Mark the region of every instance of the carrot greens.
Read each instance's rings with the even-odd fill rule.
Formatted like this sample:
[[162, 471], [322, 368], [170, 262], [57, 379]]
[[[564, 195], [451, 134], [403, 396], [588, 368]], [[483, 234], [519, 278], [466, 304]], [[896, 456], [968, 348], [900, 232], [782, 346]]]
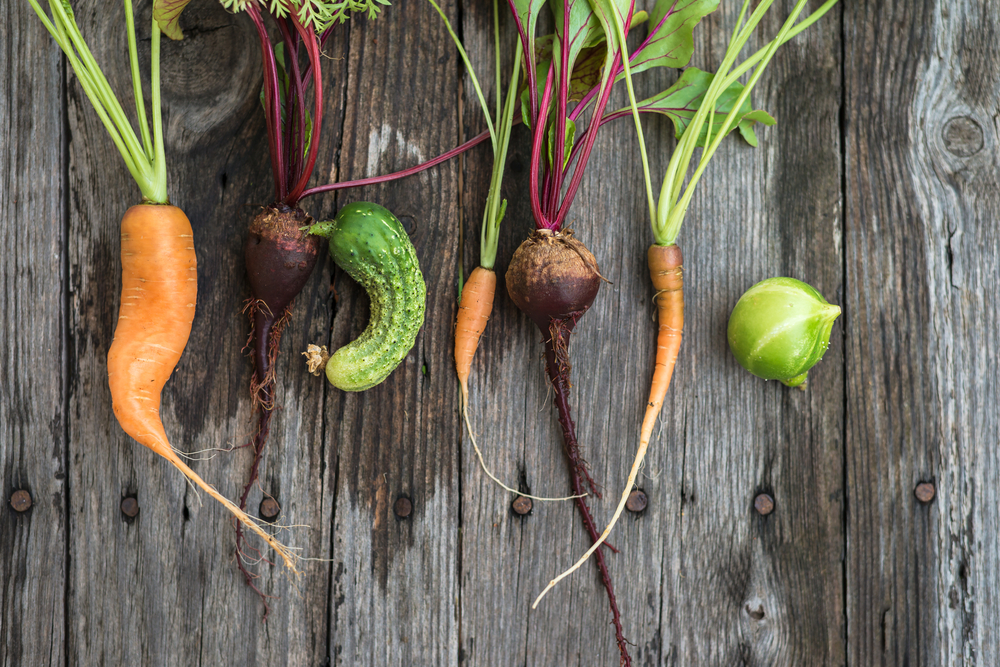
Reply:
[[[767, 45], [737, 65], [739, 55], [774, 1], [762, 0], [751, 12], [751, 0], [745, 0], [718, 71], [713, 74], [690, 67], [667, 91], [637, 103], [631, 83], [631, 74], [645, 69], [653, 52], [648, 46], [657, 42], [650, 36], [630, 57], [621, 49], [620, 69], [626, 79], [630, 108], [603, 115], [603, 122], [631, 113], [638, 136], [651, 224], [655, 242], [647, 252], [651, 280], [655, 288], [659, 320], [657, 352], [651, 389], [641, 431], [639, 447], [624, 490], [612, 519], [599, 538], [572, 567], [551, 581], [535, 602], [535, 606], [547, 592], [596, 553], [621, 515], [648, 447], [677, 358], [683, 326], [683, 264], [680, 250], [676, 242], [696, 186], [725, 137], [737, 129], [750, 145], [756, 146], [757, 140], [753, 130], [754, 123], [773, 124], [774, 120], [764, 112], [751, 110], [749, 95], [779, 47], [825, 14], [838, 0], [829, 0], [800, 23], [795, 22], [806, 6], [806, 0], [798, 0], [778, 33]], [[679, 141], [668, 164], [658, 199], [654, 199], [639, 113], [663, 113], [673, 120]], [[613, 29], [618, 44], [625, 43], [624, 12], [615, 11], [610, 2], [603, 2], [611, 21], [601, 18], [606, 30]], [[680, 4], [674, 0], [658, 0], [652, 21], [666, 22]], [[711, 12], [717, 2], [695, 3]], [[737, 79], [753, 69], [746, 84], [739, 83]], [[695, 155], [699, 147], [703, 150], [696, 162]]]
[[118, 318], [107, 358], [108, 380], [113, 412], [124, 433], [167, 460], [196, 485], [228, 509], [245, 526], [257, 533], [282, 556], [287, 566], [294, 570], [294, 555], [245, 513], [192, 470], [169, 443], [159, 412], [162, 390], [172, 374], [190, 337], [197, 297], [197, 264], [191, 223], [181, 209], [169, 204], [160, 100], [160, 50], [161, 30], [155, 17], [151, 26], [151, 131], [148, 123], [139, 69], [137, 41], [131, 0], [124, 0], [130, 72], [139, 130], [138, 136], [80, 31], [68, 0], [49, 0], [50, 18], [36, 0], [28, 1], [64, 54], [142, 194], [142, 202], [127, 209], [121, 221], [122, 292]]

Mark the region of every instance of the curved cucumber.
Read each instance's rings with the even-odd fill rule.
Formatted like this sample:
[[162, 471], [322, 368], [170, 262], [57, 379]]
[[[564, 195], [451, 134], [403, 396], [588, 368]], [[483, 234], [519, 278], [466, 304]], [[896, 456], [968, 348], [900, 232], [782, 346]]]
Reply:
[[356, 202], [341, 208], [334, 220], [316, 223], [309, 229], [310, 233], [328, 238], [330, 255], [336, 263], [367, 291], [371, 304], [371, 318], [368, 326], [358, 338], [333, 353], [325, 365], [326, 377], [335, 386], [346, 391], [362, 391], [381, 383], [399, 364], [413, 346], [418, 332], [424, 321], [426, 289], [414, 248], [399, 220], [384, 207], [369, 202]]

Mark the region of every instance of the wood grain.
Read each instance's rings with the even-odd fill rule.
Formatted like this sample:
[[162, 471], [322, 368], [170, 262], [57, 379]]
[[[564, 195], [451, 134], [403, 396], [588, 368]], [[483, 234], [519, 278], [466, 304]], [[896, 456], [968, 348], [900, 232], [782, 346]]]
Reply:
[[[622, 553], [607, 555], [636, 665], [992, 665], [1000, 663], [1000, 555], [998, 396], [1000, 160], [1000, 9], [983, 0], [861, 0], [840, 6], [779, 52], [752, 97], [779, 122], [758, 130], [759, 148], [727, 140], [699, 185], [679, 240], [686, 257], [687, 322], [680, 360], [639, 485], [650, 499], [643, 514], [626, 513], [611, 539]], [[371, 200], [393, 209], [410, 231], [428, 286], [427, 320], [414, 349], [386, 384], [348, 395], [307, 374], [299, 354], [309, 342], [340, 346], [363, 330], [368, 314], [364, 291], [324, 259], [300, 298], [282, 343], [272, 435], [249, 507], [254, 514], [265, 493], [279, 500], [285, 539], [310, 558], [299, 581], [261, 562], [259, 584], [272, 598], [269, 619], [233, 564], [234, 535], [228, 514], [190, 489], [177, 472], [126, 437], [112, 417], [105, 367], [120, 292], [118, 220], [140, 195], [78, 84], [26, 3], [0, 9], [0, 51], [13, 69], [0, 85], [1, 240], [0, 417], [0, 665], [615, 665], [617, 658], [606, 600], [594, 567], [589, 564], [530, 610], [535, 595], [587, 547], [587, 539], [572, 504], [537, 502], [525, 517], [511, 511], [513, 497], [484, 478], [461, 426], [451, 352], [458, 274], [474, 268], [491, 165], [488, 145], [409, 180], [308, 200], [304, 207], [321, 219], [348, 201]], [[252, 430], [242, 243], [249, 218], [272, 198], [257, 46], [250, 22], [210, 2], [188, 6], [182, 18], [185, 41], [162, 44], [169, 196], [193, 222], [199, 263], [199, 303], [191, 341], [163, 397], [162, 416], [174, 446], [201, 459], [193, 467], [232, 498], [239, 494], [252, 453], [242, 448]], [[573, 337], [573, 404], [581, 445], [606, 493], [591, 505], [599, 523], [608, 520], [632, 459], [650, 376], [655, 332], [644, 250], [651, 241], [631, 120], [604, 127], [569, 221], [609, 279]], [[451, 39], [428, 3], [407, 2], [340, 26], [325, 49], [325, 117], [315, 184], [387, 173], [430, 158], [485, 128]], [[532, 227], [527, 191], [529, 144], [524, 127], [514, 133], [503, 190], [509, 204], [498, 251], [499, 296], [471, 375], [472, 423], [490, 466], [506, 482], [534, 495], [563, 495], [570, 487], [536, 327], [508, 300], [503, 278], [510, 256]], [[805, 393], [750, 377], [732, 359], [725, 342], [726, 318], [742, 290], [772, 274], [804, 279], [845, 310]], [[76, 3], [80, 27], [126, 108], [131, 106], [122, 6]], [[491, 3], [447, 3], [443, 8], [461, 34], [493, 107]], [[693, 66], [716, 67], [739, 8], [728, 1], [697, 30]], [[675, 139], [667, 119], [645, 118], [655, 181], [662, 176]], [[775, 32], [794, 1], [781, 0], [751, 41], [754, 49]], [[653, 69], [636, 82], [643, 97], [667, 87], [677, 73]], [[137, 4], [141, 60], [148, 60], [150, 2]], [[7, 501], [22, 487], [33, 495], [32, 510], [16, 514]], [[761, 517], [752, 502], [763, 491], [775, 498], [775, 511]], [[913, 495], [917, 482], [933, 482], [937, 495], [925, 505]], [[140, 514], [131, 520], [119, 508], [125, 496], [137, 498]], [[413, 507], [405, 517], [393, 509], [401, 496]]]
[[[329, 657], [332, 665], [454, 665], [457, 661], [459, 619], [455, 610], [458, 596], [458, 441], [457, 386], [450, 358], [455, 303], [458, 214], [458, 169], [453, 161], [404, 181], [346, 192], [337, 203], [371, 200], [391, 209], [410, 231], [427, 287], [426, 320], [413, 349], [383, 384], [363, 393], [346, 393], [328, 387], [324, 410], [328, 417], [326, 439], [337, 453], [334, 503]], [[377, 21], [351, 22], [340, 180], [365, 177], [411, 167], [454, 146], [458, 139], [457, 89], [458, 55], [430, 3], [398, 3]], [[367, 322], [367, 296], [340, 271], [333, 283], [337, 298], [329, 343], [337, 348], [360, 334]], [[393, 506], [401, 496], [411, 500], [412, 513], [399, 518]], [[458, 12], [453, 2], [442, 5], [453, 23]]]
[[[63, 665], [65, 660], [66, 561], [70, 536], [67, 523], [66, 428], [65, 392], [68, 379], [64, 344], [65, 182], [62, 165], [65, 154], [60, 55], [51, 49], [51, 40], [27, 3], [5, 3], [0, 10], [0, 53], [7, 70], [0, 83], [0, 243], [4, 249], [0, 257], [0, 431], [0, 665]], [[15, 490], [31, 494], [31, 509], [17, 513], [9, 502]]]
[[[991, 3], [867, 3], [855, 3], [845, 10], [845, 88], [847, 104], [846, 257], [849, 323], [846, 341], [847, 377], [848, 569], [848, 656], [851, 664], [993, 664], [997, 662], [997, 503], [997, 367], [989, 361], [995, 354], [998, 326], [994, 289], [998, 275], [997, 101], [1000, 88], [1000, 60], [995, 45], [1000, 13]], [[922, 481], [934, 482], [938, 493], [930, 505], [918, 503], [913, 490]]]
[[[227, 512], [193, 491], [176, 471], [126, 438], [112, 418], [104, 358], [112, 334], [118, 295], [118, 219], [139, 194], [75, 83], [70, 88], [71, 168], [71, 275], [74, 378], [71, 395], [71, 484], [81, 491], [71, 501], [71, 528], [81, 539], [73, 551], [70, 570], [71, 662], [75, 664], [253, 664], [298, 665], [321, 661], [325, 653], [326, 600], [301, 592], [328, 589], [329, 566], [321, 561], [307, 563], [303, 579], [293, 583], [278, 567], [258, 566], [263, 591], [276, 597], [266, 624], [262, 626], [263, 606], [238, 575], [233, 562], [234, 534]], [[190, 7], [182, 17], [183, 43], [163, 43], [164, 112], [169, 196], [192, 220], [199, 266], [199, 299], [191, 339], [174, 377], [164, 392], [161, 416], [175, 447], [207, 461], [194, 463], [195, 470], [233, 499], [238, 496], [250, 467], [251, 451], [219, 452], [246, 443], [252, 428], [249, 396], [250, 362], [241, 352], [248, 333], [242, 245], [246, 226], [258, 206], [271, 201], [271, 179], [259, 101], [261, 81], [255, 34], [247, 17], [227, 15], [216, 3]], [[283, 505], [282, 522], [313, 527], [286, 532], [287, 540], [312, 558], [329, 557], [329, 473], [324, 470], [322, 384], [303, 372], [296, 350], [325, 330], [328, 317], [322, 298], [326, 283], [317, 272], [287, 328], [279, 362], [277, 400], [283, 409], [275, 416], [258, 492], [251, 495], [248, 508], [255, 515], [264, 490]], [[113, 58], [125, 49], [119, 7], [78, 13], [81, 24], [116, 91], [129, 91], [127, 63]], [[139, 10], [140, 61], [148, 58], [149, 3]], [[141, 510], [134, 522], [124, 521], [118, 504], [125, 495], [136, 495]], [[340, 123], [334, 104], [328, 125], [336, 130]], [[336, 144], [331, 136], [320, 150], [330, 156]]]

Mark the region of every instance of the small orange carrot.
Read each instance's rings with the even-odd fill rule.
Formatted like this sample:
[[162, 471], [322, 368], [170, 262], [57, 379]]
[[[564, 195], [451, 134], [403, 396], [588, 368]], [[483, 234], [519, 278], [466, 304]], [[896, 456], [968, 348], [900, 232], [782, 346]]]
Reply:
[[493, 307], [496, 284], [496, 273], [492, 270], [480, 266], [473, 270], [463, 288], [456, 323], [455, 340], [455, 360], [461, 388], [462, 410], [469, 436], [484, 473], [503, 489], [521, 496], [541, 501], [557, 501], [574, 499], [579, 496], [556, 497], [534, 496], [517, 490], [505, 484], [494, 475], [487, 466], [475, 438], [468, 414], [468, 379], [471, 369], [471, 365], [481, 336], [485, 329]]
[[654, 298], [657, 306], [659, 324], [655, 365], [651, 386], [640, 434], [640, 443], [623, 492], [613, 517], [599, 538], [573, 566], [551, 581], [534, 602], [533, 606], [537, 605], [541, 598], [560, 581], [581, 566], [600, 546], [607, 538], [623, 512], [629, 495], [645, 456], [672, 377], [681, 344], [684, 316], [683, 283], [683, 260], [680, 248], [675, 244], [664, 246], [654, 244], [648, 249], [647, 258], [651, 281], [656, 291]]
[[496, 273], [492, 270], [480, 266], [473, 270], [463, 288], [456, 322], [455, 341], [455, 360], [462, 393], [463, 411], [468, 408], [468, 380], [473, 359], [493, 308], [496, 284]]
[[189, 337], [194, 316], [197, 291], [196, 259], [190, 222], [181, 209], [170, 205], [138, 205], [130, 208], [121, 221], [122, 295], [118, 321], [108, 356], [108, 374], [114, 412], [123, 430], [141, 444], [168, 460], [198, 486], [224, 506], [279, 553], [290, 568], [295, 570], [292, 554], [235, 505], [207, 483], [181, 460], [168, 441], [159, 414], [161, 392], [180, 358]]

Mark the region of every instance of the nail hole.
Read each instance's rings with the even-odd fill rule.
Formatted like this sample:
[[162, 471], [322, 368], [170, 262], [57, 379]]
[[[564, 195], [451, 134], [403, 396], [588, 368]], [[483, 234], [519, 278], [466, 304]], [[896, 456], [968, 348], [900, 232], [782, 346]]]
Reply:
[[647, 508], [648, 502], [648, 498], [644, 491], [640, 489], [635, 489], [630, 492], [626, 502], [626, 509], [633, 513], [641, 513]]
[[512, 510], [518, 515], [523, 516], [530, 514], [532, 510], [533, 506], [532, 500], [523, 496], [519, 496], [512, 502], [511, 506]]
[[919, 482], [915, 488], [914, 494], [918, 501], [924, 504], [928, 504], [935, 498], [936, 490], [934, 483], [930, 482]]
[[405, 496], [401, 496], [394, 502], [394, 511], [397, 517], [402, 518], [408, 518], [412, 511], [412, 503], [410, 499]]
[[128, 496], [122, 499], [120, 506], [121, 511], [126, 521], [130, 523], [135, 519], [139, 512], [140, 508], [136, 497], [132, 496]]
[[762, 493], [757, 495], [754, 501], [754, 508], [761, 516], [766, 516], [772, 513], [775, 506], [774, 499], [768, 494]]
[[266, 521], [271, 522], [275, 521], [278, 517], [281, 509], [279, 503], [272, 497], [265, 497], [261, 502], [259, 506], [259, 516]]
[[26, 490], [15, 490], [10, 499], [11, 506], [17, 513], [23, 513], [32, 507], [32, 499], [30, 493]]

